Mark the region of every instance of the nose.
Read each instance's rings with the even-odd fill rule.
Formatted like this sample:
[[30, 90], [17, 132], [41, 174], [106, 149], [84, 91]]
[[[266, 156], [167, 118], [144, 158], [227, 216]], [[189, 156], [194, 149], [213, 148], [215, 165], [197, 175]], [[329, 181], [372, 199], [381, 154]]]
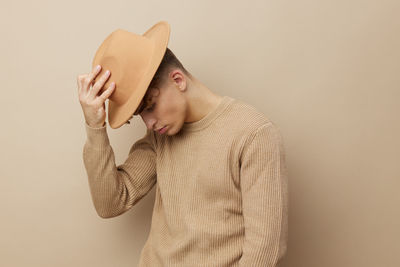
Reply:
[[146, 126], [149, 130], [154, 130], [155, 124], [156, 123], [156, 119], [155, 118], [150, 115], [152, 114], [145, 114], [141, 113], [140, 115]]

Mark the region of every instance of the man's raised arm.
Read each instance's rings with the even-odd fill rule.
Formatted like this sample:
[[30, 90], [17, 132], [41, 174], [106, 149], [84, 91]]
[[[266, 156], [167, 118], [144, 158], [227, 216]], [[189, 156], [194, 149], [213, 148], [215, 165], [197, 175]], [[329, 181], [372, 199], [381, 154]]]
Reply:
[[154, 149], [154, 135], [150, 130], [146, 130], [146, 134], [132, 145], [128, 157], [123, 164], [116, 166], [115, 162], [114, 153], [109, 141], [106, 129], [106, 125], [99, 128], [94, 128], [85, 123], [87, 138], [86, 142], [83, 148], [83, 158], [88, 178], [92, 199], [96, 210], [99, 216], [103, 218], [109, 218], [117, 216], [128, 210], [147, 194], [156, 182], [156, 153]]

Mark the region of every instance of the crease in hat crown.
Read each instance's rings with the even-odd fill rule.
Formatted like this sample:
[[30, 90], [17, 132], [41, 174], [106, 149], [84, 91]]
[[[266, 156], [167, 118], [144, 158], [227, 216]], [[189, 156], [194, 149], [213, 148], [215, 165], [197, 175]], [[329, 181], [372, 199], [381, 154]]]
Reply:
[[115, 129], [120, 127], [130, 119], [140, 103], [164, 55], [169, 41], [170, 29], [170, 25], [165, 21], [159, 21], [141, 35], [119, 28], [115, 30], [105, 38], [97, 50], [92, 62], [92, 68], [100, 64], [102, 67], [101, 71], [96, 77], [95, 82], [101, 77], [106, 70], [110, 70], [111, 74], [105, 83], [99, 94], [103, 93], [110, 85], [114, 80], [116, 88], [109, 98], [108, 105], [108, 120], [111, 127]]

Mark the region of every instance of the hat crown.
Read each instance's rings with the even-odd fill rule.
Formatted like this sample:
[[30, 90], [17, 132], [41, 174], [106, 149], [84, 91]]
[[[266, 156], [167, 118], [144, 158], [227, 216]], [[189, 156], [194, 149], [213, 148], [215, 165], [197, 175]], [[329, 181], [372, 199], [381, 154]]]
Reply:
[[[104, 42], [100, 52], [94, 65], [100, 64], [102, 66], [102, 70], [96, 78], [99, 79], [106, 70], [110, 70], [111, 74], [107, 81], [102, 89], [102, 93], [107, 88], [113, 80], [118, 87], [109, 98], [112, 101], [119, 105], [121, 105], [128, 101], [133, 89], [137, 87], [144, 73], [148, 70], [151, 59], [151, 55], [153, 54], [154, 44], [151, 40], [144, 36], [129, 32], [121, 29], [117, 29], [108, 36]], [[123, 85], [129, 85], [129, 88]]]

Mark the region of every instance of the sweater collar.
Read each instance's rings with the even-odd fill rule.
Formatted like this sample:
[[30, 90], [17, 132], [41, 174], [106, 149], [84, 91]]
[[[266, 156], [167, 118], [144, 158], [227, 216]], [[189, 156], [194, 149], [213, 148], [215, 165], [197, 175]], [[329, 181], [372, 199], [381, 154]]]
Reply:
[[195, 131], [200, 130], [206, 127], [224, 111], [234, 99], [235, 98], [233, 98], [229, 96], [223, 96], [220, 103], [211, 111], [205, 116], [201, 119], [197, 121], [183, 124], [181, 130], [184, 131]]

